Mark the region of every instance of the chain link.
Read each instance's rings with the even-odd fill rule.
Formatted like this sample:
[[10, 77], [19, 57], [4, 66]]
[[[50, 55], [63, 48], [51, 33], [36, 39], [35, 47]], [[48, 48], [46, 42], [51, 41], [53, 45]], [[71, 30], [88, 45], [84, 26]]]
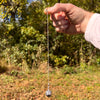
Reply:
[[47, 59], [48, 61], [47, 62], [48, 74], [48, 90], [49, 88], [49, 84], [50, 86], [49, 81], [49, 59], [50, 61], [49, 56], [49, 49], [50, 51], [49, 44], [49, 25], [48, 14], [48, 10], [46, 8], [47, 16], [47, 52], [48, 50]]

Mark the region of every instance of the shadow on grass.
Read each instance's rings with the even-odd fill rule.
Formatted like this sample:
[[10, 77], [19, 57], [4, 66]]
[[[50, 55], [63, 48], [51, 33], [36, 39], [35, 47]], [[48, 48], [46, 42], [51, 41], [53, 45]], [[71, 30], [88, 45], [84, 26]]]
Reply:
[[4, 66], [0, 66], [0, 74], [4, 73], [9, 70], [8, 69], [8, 68]]

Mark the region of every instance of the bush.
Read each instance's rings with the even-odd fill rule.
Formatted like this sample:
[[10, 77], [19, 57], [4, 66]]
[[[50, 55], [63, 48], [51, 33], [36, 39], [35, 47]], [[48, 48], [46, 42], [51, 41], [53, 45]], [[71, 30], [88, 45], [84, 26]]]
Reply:
[[[19, 1], [20, 3], [16, 11], [19, 17], [21, 17], [21, 21], [20, 19], [18, 23], [14, 20], [13, 20], [10, 22], [6, 23], [6, 22], [1, 24], [0, 27], [0, 56], [1, 58], [5, 58], [8, 63], [12, 63], [19, 66], [23, 66], [23, 60], [28, 66], [28, 68], [32, 68], [34, 66], [38, 66], [40, 62], [45, 61], [47, 61], [47, 41], [46, 36], [47, 38], [46, 31], [46, 16], [43, 12], [44, 8], [47, 6], [46, 3], [47, 1], [44, 0], [42, 5], [38, 2], [34, 2], [26, 9], [25, 4], [24, 6], [24, 1]], [[55, 66], [60, 67], [68, 65], [73, 66], [90, 65], [95, 62], [97, 61], [99, 65], [99, 59], [96, 59], [99, 57], [100, 53], [95, 48], [85, 41], [83, 35], [71, 36], [65, 34], [57, 33], [55, 31], [51, 21], [49, 21], [50, 43], [50, 64], [55, 67]], [[94, 3], [89, 0], [81, 0], [83, 1], [75, 0], [69, 0], [69, 2], [86, 9], [89, 10], [93, 11], [100, 12], [100, 10], [98, 6], [100, 3], [98, 0], [96, 1], [94, 1]], [[7, 11], [11, 10], [11, 11], [6, 13], [10, 16], [11, 14], [10, 12], [13, 12], [13, 9], [10, 9], [8, 4], [7, 8], [8, 7]], [[49, 6], [54, 5], [56, 1], [51, 1], [49, 0], [50, 4]], [[63, 2], [67, 2], [64, 0], [60, 1]], [[81, 2], [83, 2], [82, 6], [81, 3]], [[68, 71], [70, 69], [69, 67]], [[72, 70], [71, 68], [70, 72]], [[18, 9], [18, 13], [17, 11]]]

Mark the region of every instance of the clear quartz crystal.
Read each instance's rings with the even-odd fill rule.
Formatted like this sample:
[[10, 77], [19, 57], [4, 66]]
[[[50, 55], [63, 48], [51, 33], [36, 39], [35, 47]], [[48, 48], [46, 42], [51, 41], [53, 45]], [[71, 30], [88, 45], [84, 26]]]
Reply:
[[51, 92], [49, 89], [46, 91], [46, 96], [49, 97], [50, 97], [52, 93]]

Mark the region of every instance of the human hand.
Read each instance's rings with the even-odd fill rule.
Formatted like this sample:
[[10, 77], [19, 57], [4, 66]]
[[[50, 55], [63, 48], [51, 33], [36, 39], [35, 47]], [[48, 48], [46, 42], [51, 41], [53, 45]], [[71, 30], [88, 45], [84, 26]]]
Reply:
[[57, 32], [72, 34], [84, 33], [85, 31], [89, 20], [93, 14], [94, 13], [91, 13], [80, 8], [74, 5], [69, 3], [65, 4], [61, 3], [58, 3], [56, 4], [52, 7], [46, 8], [44, 11], [46, 15], [48, 10], [48, 14], [50, 14], [50, 18], [53, 22], [53, 26], [54, 26]]

